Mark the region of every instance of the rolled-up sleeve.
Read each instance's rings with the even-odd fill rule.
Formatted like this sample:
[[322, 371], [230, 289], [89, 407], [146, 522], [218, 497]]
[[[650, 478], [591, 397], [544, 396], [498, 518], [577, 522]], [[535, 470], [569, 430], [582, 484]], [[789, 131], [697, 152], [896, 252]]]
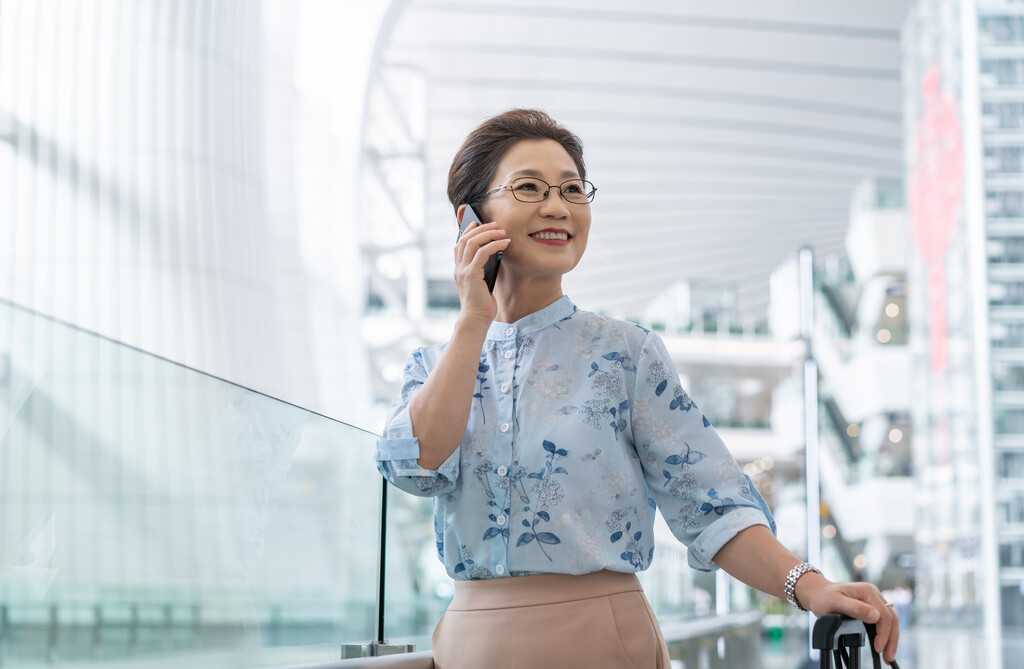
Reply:
[[681, 386], [677, 372], [663, 343], [655, 333], [649, 333], [644, 341], [638, 361], [631, 408], [633, 439], [644, 470], [644, 475], [651, 495], [675, 536], [687, 546], [689, 566], [702, 571], [717, 570], [712, 558], [726, 543], [742, 530], [755, 525], [764, 525], [776, 533], [775, 519], [750, 479], [743, 474], [710, 422]]
[[437, 470], [429, 470], [419, 466], [420, 449], [418, 439], [414, 436], [408, 403], [426, 380], [428, 373], [424, 359], [424, 349], [417, 349], [411, 355], [404, 369], [404, 376], [402, 389], [391, 406], [382, 436], [377, 442], [376, 459], [378, 469], [387, 480], [398, 488], [417, 496], [434, 496], [449, 492], [453, 489], [459, 473], [459, 447], [454, 451]]

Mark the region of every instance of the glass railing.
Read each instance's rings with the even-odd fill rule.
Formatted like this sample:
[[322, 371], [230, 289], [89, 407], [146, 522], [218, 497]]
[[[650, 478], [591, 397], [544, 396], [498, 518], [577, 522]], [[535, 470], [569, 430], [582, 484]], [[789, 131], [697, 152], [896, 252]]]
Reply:
[[341, 643], [373, 640], [377, 621], [381, 479], [373, 464], [375, 435], [0, 301], [0, 667], [166, 661], [206, 666], [200, 657], [218, 656], [217, 666], [256, 667], [338, 659]]

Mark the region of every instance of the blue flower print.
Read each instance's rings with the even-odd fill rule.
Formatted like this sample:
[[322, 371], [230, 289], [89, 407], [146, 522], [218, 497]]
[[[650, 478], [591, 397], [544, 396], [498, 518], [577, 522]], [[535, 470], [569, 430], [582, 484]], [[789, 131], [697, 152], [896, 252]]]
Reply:
[[670, 404], [670, 410], [674, 410], [679, 409], [684, 411], [688, 411], [692, 408], [696, 408], [696, 405], [686, 392], [682, 388], [681, 386], [677, 385], [674, 391], [672, 400]]
[[578, 310], [574, 304], [572, 313], [560, 319], [557, 323], [553, 324], [553, 327], [560, 330], [559, 323], [564, 323], [568, 321], [575, 315]]
[[[627, 427], [627, 418], [630, 402], [622, 397], [624, 379], [622, 373], [616, 367], [628, 370], [635, 370], [635, 366], [628, 355], [612, 352], [601, 357], [611, 362], [610, 370], [602, 370], [597, 362], [591, 362], [588, 378], [592, 378], [591, 385], [596, 398], [586, 401], [582, 408], [585, 423], [599, 430], [603, 425], [610, 425], [617, 439]], [[577, 407], [563, 407], [561, 411], [565, 413]], [[606, 423], [610, 415], [611, 421]]]
[[445, 554], [444, 547], [444, 532], [448, 529], [449, 525], [446, 521], [441, 521], [441, 526], [439, 526], [439, 519], [435, 516], [434, 523], [435, 543], [438, 555], [443, 563]]
[[688, 443], [684, 442], [685, 450], [677, 454], [670, 455], [664, 460], [667, 465], [681, 468], [681, 474], [675, 475], [667, 469], [663, 469], [663, 474], [666, 479], [664, 486], [669, 488], [669, 492], [677, 496], [685, 496], [694, 494], [698, 490], [696, 476], [689, 471], [691, 466], [696, 464], [708, 457], [707, 454], [691, 448]]
[[503, 509], [496, 503], [491, 499], [487, 504], [495, 509], [487, 516], [494, 525], [486, 529], [483, 535], [483, 540], [489, 540], [499, 536], [503, 538], [504, 542], [507, 547], [510, 533], [506, 523], [498, 524], [498, 516], [493, 512], [496, 511], [503, 514], [506, 519], [511, 515], [511, 508], [507, 507]]
[[477, 580], [491, 577], [490, 571], [487, 567], [475, 563], [472, 558], [473, 554], [472, 548], [462, 544], [459, 547], [460, 562], [456, 564], [453, 570], [455, 574], [467, 573], [469, 580]]
[[483, 424], [486, 424], [486, 417], [484, 407], [484, 398], [483, 391], [491, 388], [483, 384], [487, 382], [485, 374], [489, 371], [490, 367], [486, 362], [486, 354], [482, 354], [480, 360], [478, 367], [478, 373], [477, 377], [478, 385], [478, 390], [473, 396], [479, 402]]
[[669, 378], [669, 373], [664, 363], [659, 360], [655, 360], [649, 367], [645, 379], [646, 383], [650, 386], [655, 388], [655, 395], [659, 397], [663, 394], [667, 387]]
[[[619, 432], [625, 430], [628, 425], [624, 416], [629, 407], [629, 402], [626, 400], [619, 404], [618, 408], [612, 407], [608, 410], [612, 417], [612, 421], [610, 424], [613, 428], [615, 436], [618, 439]], [[616, 416], [617, 410], [619, 415]]]
[[605, 360], [609, 360], [615, 365], [620, 366], [623, 370], [635, 372], [637, 368], [628, 354], [612, 352], [602, 356]]
[[481, 482], [485, 493], [489, 499], [494, 500], [495, 496], [489, 476], [494, 470], [493, 462], [489, 459], [484, 459], [474, 467], [473, 472], [474, 476]]
[[687, 442], [684, 442], [685, 450], [677, 454], [670, 455], [665, 461], [668, 465], [693, 465], [707, 458], [707, 454], [691, 448]]
[[412, 352], [411, 357], [406, 363], [403, 371], [404, 381], [400, 393], [400, 399], [403, 404], [408, 402], [412, 396], [416, 393], [420, 386], [426, 379], [426, 372], [424, 368], [423, 353], [421, 349], [417, 349]]
[[[527, 478], [535, 479], [536, 483], [530, 489], [538, 495], [535, 505], [541, 507], [532, 509], [533, 516], [532, 521], [525, 519], [521, 522], [527, 530], [518, 537], [515, 547], [521, 547], [529, 544], [535, 540], [542, 553], [551, 561], [554, 561], [543, 546], [561, 544], [560, 538], [552, 532], [538, 532], [538, 522], [550, 522], [551, 518], [547, 509], [558, 504], [564, 497], [561, 484], [552, 477], [556, 474], [568, 474], [567, 470], [560, 466], [556, 467], [557, 459], [570, 455], [568, 450], [559, 448], [552, 442], [544, 440], [543, 447], [548, 454], [542, 471], [529, 473]], [[530, 512], [532, 506], [527, 506], [524, 510]]]
[[[521, 480], [527, 471], [522, 467], [513, 465], [512, 470], [505, 476], [499, 475], [491, 460], [487, 459], [474, 468], [474, 474], [485, 485], [485, 493], [489, 498], [487, 505], [491, 507], [488, 517], [492, 525], [485, 530], [482, 539], [486, 541], [501, 536], [507, 550], [509, 545], [510, 531], [507, 523], [511, 515], [511, 505], [512, 493], [517, 485], [522, 487]], [[496, 475], [496, 487], [503, 492], [503, 506], [495, 501], [496, 497], [489, 478], [492, 473]], [[519, 499], [528, 504], [530, 500], [525, 495], [525, 488]], [[499, 523], [498, 513], [503, 515], [502, 522]]]
[[587, 424], [596, 429], [600, 429], [606, 410], [602, 402], [598, 400], [589, 400], [584, 403], [582, 410], [584, 414], [584, 420]]
[[412, 477], [419, 491], [425, 495], [431, 495], [436, 491], [446, 486], [445, 481], [441, 478], [425, 476], [419, 476], [415, 477]]
[[724, 514], [725, 507], [734, 505], [734, 501], [730, 498], [725, 498], [719, 499], [717, 493], [714, 489], [710, 489], [707, 493], [710, 501], [703, 503], [700, 509], [705, 516], [713, 512], [720, 517]]
[[[655, 390], [655, 394], [660, 397], [666, 389], [668, 384], [668, 378], [663, 365], [659, 362], [652, 365], [647, 374], [647, 379], [648, 384], [653, 385], [657, 384]], [[697, 405], [681, 386], [677, 385], [674, 390], [672, 399], [669, 406], [669, 410], [675, 410], [690, 411], [691, 409], [698, 408]], [[701, 417], [705, 428], [711, 427], [711, 423], [703, 413]], [[660, 368], [655, 367], [660, 364]]]
[[[626, 537], [627, 541], [623, 548], [620, 558], [638, 569], [643, 569], [645, 565], [644, 556], [640, 542], [643, 535], [641, 530], [632, 531], [632, 522], [626, 522], [623, 528], [622, 522], [628, 514], [623, 510], [616, 510], [606, 522], [606, 527], [611, 533], [609, 539], [612, 544], [616, 543]], [[653, 547], [648, 551], [647, 562], [649, 563], [653, 555]]]

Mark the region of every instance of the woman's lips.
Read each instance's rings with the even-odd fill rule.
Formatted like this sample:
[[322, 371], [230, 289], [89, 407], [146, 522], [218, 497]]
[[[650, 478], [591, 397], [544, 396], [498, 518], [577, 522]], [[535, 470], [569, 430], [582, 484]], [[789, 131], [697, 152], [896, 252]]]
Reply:
[[569, 244], [572, 237], [565, 230], [544, 230], [528, 235], [535, 241], [543, 244], [559, 246], [565, 246]]

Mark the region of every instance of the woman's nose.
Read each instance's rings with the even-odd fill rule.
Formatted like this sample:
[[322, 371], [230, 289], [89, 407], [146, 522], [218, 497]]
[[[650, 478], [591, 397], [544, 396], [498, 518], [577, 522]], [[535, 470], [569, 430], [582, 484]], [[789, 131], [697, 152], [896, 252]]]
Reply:
[[547, 195], [541, 203], [541, 211], [542, 215], [563, 218], [569, 215], [568, 204], [561, 195], [560, 190], [556, 187], [551, 187], [548, 191]]

